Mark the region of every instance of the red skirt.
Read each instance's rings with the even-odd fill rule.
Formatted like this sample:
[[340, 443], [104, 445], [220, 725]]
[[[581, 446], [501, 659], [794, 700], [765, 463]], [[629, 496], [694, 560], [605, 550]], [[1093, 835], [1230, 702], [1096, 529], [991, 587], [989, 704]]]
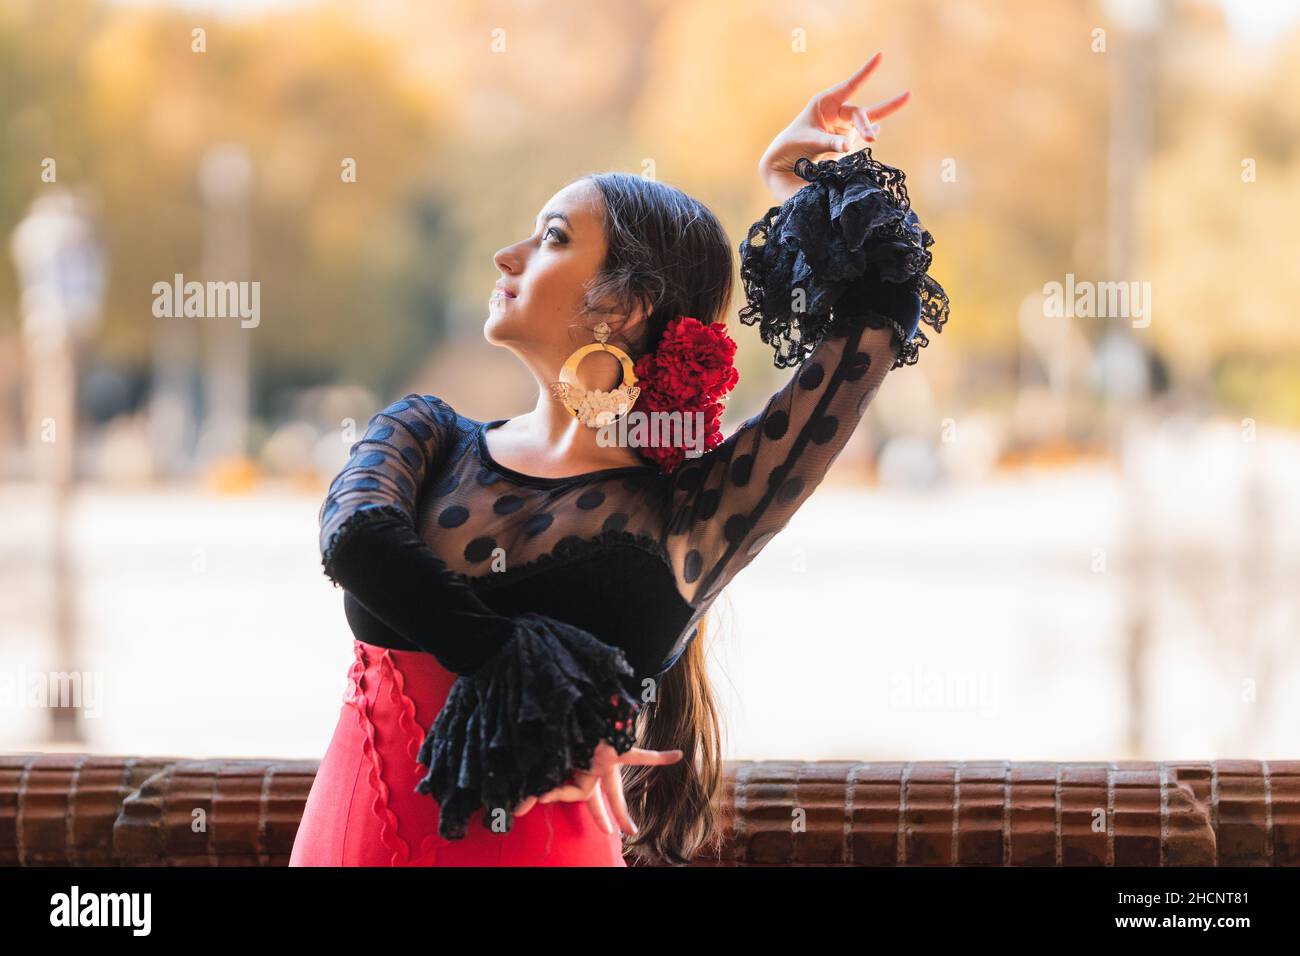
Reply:
[[481, 808], [470, 817], [465, 839], [450, 841], [438, 836], [439, 806], [433, 798], [414, 791], [426, 770], [416, 759], [426, 733], [446, 700], [457, 675], [443, 668], [430, 653], [383, 648], [354, 640], [355, 661], [350, 669], [340, 717], [309, 794], [291, 854], [289, 866], [625, 866], [621, 838], [608, 795], [601, 790], [614, 834], [604, 833], [583, 802], [537, 803], [527, 814], [514, 818], [510, 832], [498, 833], [483, 825]]

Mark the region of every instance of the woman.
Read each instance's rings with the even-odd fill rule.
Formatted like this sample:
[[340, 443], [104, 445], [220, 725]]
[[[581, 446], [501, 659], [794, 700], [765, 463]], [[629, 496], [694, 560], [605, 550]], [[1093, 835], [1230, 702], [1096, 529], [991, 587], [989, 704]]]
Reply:
[[[339, 724], [313, 784], [290, 865], [625, 865], [623, 855], [679, 863], [720, 835], [713, 804], [721, 777], [718, 726], [698, 637], [706, 611], [725, 585], [779, 532], [822, 479], [890, 369], [916, 361], [922, 319], [938, 331], [948, 316], [944, 291], [927, 276], [932, 239], [910, 210], [901, 172], [850, 149], [854, 132], [872, 142], [878, 120], [904, 105], [906, 93], [869, 110], [846, 102], [880, 60], [879, 53], [844, 83], [817, 95], [767, 149], [759, 169], [778, 202], [740, 244], [745, 323], [758, 324], [780, 367], [799, 364], [789, 383], [724, 442], [717, 429], [722, 399], [735, 381], [734, 346], [721, 323], [733, 286], [729, 240], [708, 208], [669, 186], [620, 174], [593, 175], [568, 184], [543, 207], [531, 236], [496, 253], [499, 279], [484, 335], [519, 356], [540, 384], [536, 408], [513, 419], [481, 422], [463, 416], [435, 396], [410, 395], [374, 416], [321, 507], [321, 543], [324, 572], [342, 588], [356, 655]], [[630, 410], [702, 421], [692, 447], [610, 444], [608, 424]]]

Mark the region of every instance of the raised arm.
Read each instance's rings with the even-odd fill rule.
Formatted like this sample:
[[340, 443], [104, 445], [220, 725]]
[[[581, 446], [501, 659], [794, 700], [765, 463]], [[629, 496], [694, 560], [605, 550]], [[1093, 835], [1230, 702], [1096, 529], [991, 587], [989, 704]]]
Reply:
[[430, 769], [416, 789], [435, 798], [440, 806], [439, 832], [446, 840], [463, 838], [469, 816], [481, 806], [487, 826], [493, 812], [504, 811], [507, 831], [514, 811], [525, 801], [559, 787], [572, 771], [588, 768], [602, 740], [621, 755], [634, 748], [634, 719], [639, 708], [622, 679], [635, 676], [622, 651], [577, 627], [540, 614], [499, 615], [480, 600], [463, 577], [451, 570], [417, 534], [415, 523], [417, 497], [426, 477], [435, 474], [452, 434], [455, 412], [433, 396], [409, 395], [373, 416], [349, 461], [334, 480], [319, 515], [323, 570], [385, 624], [459, 676], [422, 745], [418, 761]]
[[948, 317], [948, 301], [941, 287], [927, 275], [933, 239], [910, 209], [902, 172], [875, 161], [868, 148], [838, 160], [801, 160], [794, 168], [807, 185], [752, 226], [741, 248], [741, 276], [748, 302], [740, 314], [742, 322], [759, 325], [763, 340], [774, 347], [777, 367], [798, 366], [790, 380], [771, 397], [766, 406], [715, 449], [682, 465], [676, 474], [668, 546], [683, 594], [696, 608], [708, 603], [785, 525], [821, 481], [853, 433], [889, 370], [914, 362], [928, 340], [918, 325], [923, 321], [938, 332]]

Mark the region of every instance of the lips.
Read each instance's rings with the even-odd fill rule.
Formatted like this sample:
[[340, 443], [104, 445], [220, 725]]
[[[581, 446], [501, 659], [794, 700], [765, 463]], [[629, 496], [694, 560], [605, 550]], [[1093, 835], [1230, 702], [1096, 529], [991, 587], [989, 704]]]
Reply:
[[512, 299], [516, 298], [516, 294], [505, 286], [498, 284], [494, 288], [492, 298], [503, 298]]

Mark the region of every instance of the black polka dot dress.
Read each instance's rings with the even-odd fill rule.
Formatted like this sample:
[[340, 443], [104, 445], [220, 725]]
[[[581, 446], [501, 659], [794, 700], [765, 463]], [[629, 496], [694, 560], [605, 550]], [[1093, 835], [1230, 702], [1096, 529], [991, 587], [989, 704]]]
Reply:
[[633, 746], [633, 722], [647, 685], [674, 665], [695, 635], [698, 623], [722, 590], [781, 530], [822, 481], [890, 370], [916, 361], [922, 321], [939, 331], [947, 317], [947, 299], [927, 274], [932, 240], [911, 211], [901, 173], [872, 159], [866, 149], [837, 161], [801, 161], [796, 171], [810, 184], [752, 226], [739, 251], [747, 304], [740, 314], [774, 348], [778, 367], [796, 366], [787, 383], [719, 446], [664, 475], [650, 462], [557, 478], [526, 475], [493, 460], [485, 435], [505, 420], [475, 421], [432, 394], [411, 394], [376, 413], [331, 487], [319, 515], [324, 571], [345, 590], [344, 609], [357, 640], [374, 647], [426, 651], [458, 679], [421, 748], [418, 760], [429, 769], [419, 789], [439, 801], [442, 836], [456, 840], [475, 809], [503, 806], [558, 785], [605, 739], [622, 752]]

